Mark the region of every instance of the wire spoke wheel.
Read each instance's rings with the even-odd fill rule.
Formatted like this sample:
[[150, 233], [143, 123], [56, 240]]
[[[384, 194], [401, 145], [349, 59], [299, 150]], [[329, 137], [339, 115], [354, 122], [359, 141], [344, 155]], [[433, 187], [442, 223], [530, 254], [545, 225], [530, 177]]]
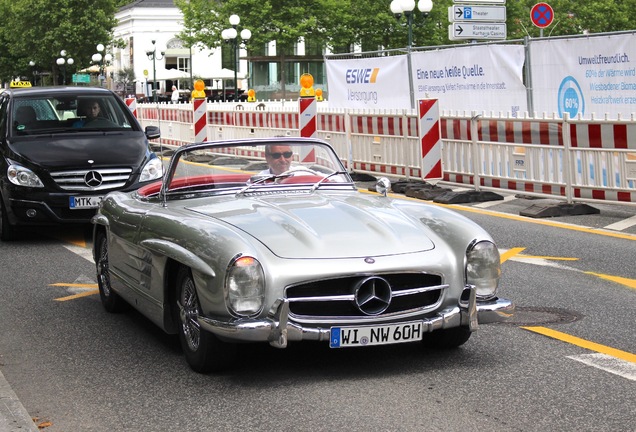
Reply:
[[187, 362], [194, 371], [204, 373], [223, 370], [231, 364], [236, 354], [236, 345], [222, 341], [213, 334], [201, 327], [198, 320], [202, 313], [201, 305], [192, 272], [188, 267], [183, 266], [179, 269], [176, 280], [176, 289], [173, 316], [176, 323], [181, 344]]
[[201, 329], [197, 321], [197, 317], [199, 314], [198, 299], [194, 285], [194, 284], [191, 278], [187, 278], [183, 283], [181, 294], [179, 300], [180, 319], [183, 333], [189, 349], [192, 351], [196, 351], [200, 348], [201, 333]]
[[127, 307], [127, 303], [112, 289], [111, 280], [111, 274], [109, 261], [108, 242], [105, 232], [101, 231], [96, 237], [95, 241], [96, 271], [100, 297], [103, 307], [109, 312], [114, 313], [124, 311]]

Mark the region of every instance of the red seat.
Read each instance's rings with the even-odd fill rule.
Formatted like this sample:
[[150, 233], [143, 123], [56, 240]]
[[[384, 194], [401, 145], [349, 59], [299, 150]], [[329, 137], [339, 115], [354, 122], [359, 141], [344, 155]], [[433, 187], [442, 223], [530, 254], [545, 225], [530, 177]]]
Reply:
[[[231, 183], [245, 183], [250, 179], [250, 174], [215, 174], [211, 175], [204, 175], [188, 177], [182, 177], [174, 179], [170, 184], [170, 190], [194, 186], [203, 186], [207, 185], [212, 186], [216, 184]], [[146, 197], [158, 193], [162, 184], [161, 180], [142, 187], [137, 191], [140, 196]]]
[[[291, 184], [312, 183], [316, 183], [324, 179], [324, 176], [312, 175], [296, 175], [298, 176], [293, 176], [280, 180], [280, 184]], [[327, 183], [330, 180], [326, 180]]]

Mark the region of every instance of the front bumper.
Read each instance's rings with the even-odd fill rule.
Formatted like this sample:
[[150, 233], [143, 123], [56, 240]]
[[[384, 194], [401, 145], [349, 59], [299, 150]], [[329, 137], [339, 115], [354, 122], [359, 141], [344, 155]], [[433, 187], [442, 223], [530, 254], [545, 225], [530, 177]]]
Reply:
[[[265, 319], [240, 319], [229, 322], [221, 321], [199, 316], [198, 321], [203, 329], [210, 332], [223, 339], [247, 342], [269, 342], [272, 346], [284, 349], [289, 341], [330, 341], [330, 327], [304, 327], [296, 323], [289, 322], [289, 301], [281, 298], [276, 301]], [[426, 317], [422, 319], [424, 332], [433, 332], [438, 330], [464, 326], [473, 331], [477, 330], [479, 324], [483, 324], [506, 321], [512, 318], [515, 308], [511, 300], [496, 298], [483, 302], [477, 301], [474, 286], [466, 287], [468, 301], [440, 311], [433, 317]]]
[[[71, 197], [92, 196], [104, 196], [113, 190], [109, 190], [90, 192], [82, 191], [74, 192], [70, 191], [66, 192], [52, 191], [47, 188], [36, 189], [30, 188], [29, 189], [11, 185], [9, 189], [3, 191], [8, 220], [12, 225], [23, 226], [43, 226], [69, 223], [73, 224], [90, 222], [91, 218], [96, 214], [98, 208], [72, 209], [69, 203]], [[125, 188], [115, 190], [124, 192], [136, 190], [147, 183], [136, 183]]]

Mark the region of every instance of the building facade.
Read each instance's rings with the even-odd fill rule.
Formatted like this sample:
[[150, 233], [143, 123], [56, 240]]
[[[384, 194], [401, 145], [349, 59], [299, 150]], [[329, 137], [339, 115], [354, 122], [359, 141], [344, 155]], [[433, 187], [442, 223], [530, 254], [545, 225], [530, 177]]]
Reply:
[[[294, 54], [288, 57], [282, 67], [276, 55], [276, 43], [272, 42], [263, 47], [240, 48], [236, 84], [234, 80], [235, 74], [231, 55], [232, 45], [212, 50], [186, 46], [177, 36], [183, 30], [183, 16], [172, 0], [137, 0], [119, 9], [115, 16], [119, 23], [114, 30], [114, 39], [124, 41], [124, 48], [111, 47], [113, 59], [109, 71], [119, 71], [131, 68], [134, 72], [134, 81], [127, 90], [120, 84], [115, 89], [122, 93], [131, 91], [138, 97], [152, 98], [154, 89], [159, 100], [168, 100], [173, 84], [186, 96], [192, 88], [194, 80], [201, 79], [206, 83], [206, 93], [216, 100], [231, 100], [237, 87], [239, 95], [251, 88], [255, 89], [258, 99], [297, 99], [300, 88], [300, 76], [304, 73], [311, 73], [314, 77], [316, 87], [326, 89], [326, 75], [322, 49], [318, 46], [313, 48], [301, 41], [297, 45]], [[244, 22], [240, 24], [254, 32], [259, 29]]]
[[[125, 46], [121, 48], [112, 47], [113, 62], [110, 70], [119, 71], [130, 67], [134, 72], [133, 92], [139, 97], [152, 97], [154, 88], [160, 100], [168, 99], [174, 84], [183, 94], [187, 94], [193, 87], [193, 80], [204, 79], [208, 93], [220, 95], [233, 93], [235, 87], [234, 80], [234, 71], [222, 68], [222, 54], [221, 49], [212, 50], [186, 46], [177, 36], [183, 28], [183, 16], [172, 0], [138, 0], [119, 9], [115, 16], [119, 23], [114, 30], [114, 40], [124, 40]], [[238, 89], [247, 89], [245, 78], [247, 68], [247, 61], [241, 59], [237, 73]]]

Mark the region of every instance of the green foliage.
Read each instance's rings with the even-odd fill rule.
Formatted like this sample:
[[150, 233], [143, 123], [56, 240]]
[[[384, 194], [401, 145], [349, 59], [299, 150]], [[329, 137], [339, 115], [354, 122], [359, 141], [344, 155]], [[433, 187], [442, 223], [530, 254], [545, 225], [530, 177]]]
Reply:
[[0, 0], [0, 12], [3, 17], [3, 24], [0, 28], [0, 47], [3, 53], [0, 63], [0, 79], [7, 81], [17, 76], [29, 76], [31, 72], [29, 62], [34, 61], [38, 71], [57, 71], [56, 60], [59, 56], [60, 51], [64, 49], [75, 63], [66, 70], [69, 75], [75, 71], [89, 66], [92, 55], [96, 52], [96, 45], [100, 43], [107, 45], [111, 42], [113, 29], [116, 24], [114, 17], [118, 2], [114, 0]]
[[135, 72], [133, 67], [126, 67], [116, 72], [114, 78], [116, 82], [121, 84], [124, 92], [126, 94], [133, 92], [132, 85], [135, 80]]
[[[277, 41], [278, 54], [288, 55], [293, 52], [294, 44], [302, 37], [338, 52], [351, 52], [354, 45], [361, 45], [364, 51], [401, 48], [406, 47], [408, 39], [408, 28], [404, 17], [397, 21], [390, 11], [390, 0], [231, 0], [210, 2], [210, 0], [175, 0], [175, 4], [183, 11], [186, 29], [182, 38], [207, 47], [222, 46], [221, 31], [229, 26], [228, 17], [232, 14], [238, 14], [241, 18], [240, 28], [244, 25], [252, 30], [253, 36], [247, 47], [258, 52], [269, 41]], [[508, 0], [506, 4], [508, 39], [521, 39], [525, 37], [556, 36], [581, 34], [585, 31], [595, 33], [631, 30], [636, 19], [636, 0], [606, 0], [599, 2], [572, 0], [547, 0], [554, 11], [555, 17], [551, 25], [542, 31], [531, 23], [530, 10], [539, 0]], [[465, 43], [469, 41], [450, 41], [448, 37], [448, 8], [454, 5], [453, 0], [434, 0], [433, 9], [425, 19], [416, 9], [412, 20], [413, 45], [418, 47]]]

